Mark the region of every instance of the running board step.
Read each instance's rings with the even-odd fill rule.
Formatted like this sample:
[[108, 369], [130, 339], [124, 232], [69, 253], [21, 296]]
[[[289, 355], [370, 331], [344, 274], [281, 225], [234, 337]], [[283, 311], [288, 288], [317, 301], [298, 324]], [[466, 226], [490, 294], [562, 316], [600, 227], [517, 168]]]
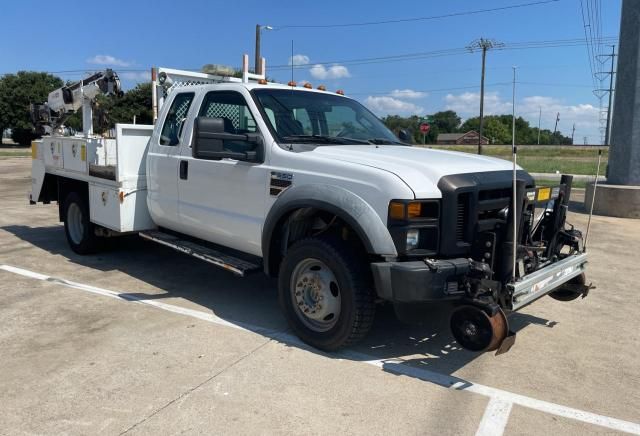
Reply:
[[173, 235], [159, 231], [147, 231], [138, 233], [144, 238], [169, 247], [207, 262], [231, 272], [238, 276], [244, 277], [247, 273], [261, 269], [260, 265], [232, 256], [189, 240], [185, 240]]

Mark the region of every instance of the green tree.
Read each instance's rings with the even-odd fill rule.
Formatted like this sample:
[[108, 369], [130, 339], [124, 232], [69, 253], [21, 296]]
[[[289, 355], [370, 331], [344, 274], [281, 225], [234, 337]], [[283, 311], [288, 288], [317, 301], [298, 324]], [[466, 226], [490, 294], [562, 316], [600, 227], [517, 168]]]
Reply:
[[153, 124], [152, 99], [152, 92], [151, 83], [142, 83], [126, 92], [121, 97], [117, 96], [100, 96], [96, 101], [96, 113], [101, 119], [98, 124], [101, 124], [102, 130], [113, 128], [116, 123], [132, 123], [135, 115], [136, 123], [141, 124]]
[[0, 79], [0, 132], [8, 128], [12, 129], [12, 139], [22, 145], [28, 145], [35, 136], [33, 132], [34, 127], [30, 118], [30, 103], [41, 104], [46, 102], [49, 93], [55, 89], [63, 86], [63, 81], [59, 78], [47, 73], [27, 71], [21, 71], [15, 74], [8, 74]]
[[424, 120], [420, 117], [415, 115], [408, 117], [402, 117], [398, 115], [389, 115], [389, 116], [382, 118], [382, 120], [388, 128], [392, 131], [398, 135], [398, 130], [405, 129], [409, 130], [412, 135], [413, 139], [413, 143], [422, 143], [422, 134], [419, 129], [419, 125]]
[[[483, 135], [489, 139], [490, 143], [497, 144], [511, 144], [512, 140], [512, 115], [491, 115], [484, 117], [483, 130]], [[515, 122], [516, 144], [521, 145], [530, 145], [537, 144], [538, 134], [538, 129], [531, 127], [528, 121], [521, 117], [517, 117]], [[554, 135], [550, 130], [541, 130], [540, 139], [540, 144], [571, 144], [571, 138], [564, 136], [559, 131]], [[465, 121], [460, 128], [460, 132], [466, 132], [472, 130], [479, 131], [479, 117], [474, 117]]]
[[426, 143], [431, 144], [436, 143], [437, 137], [439, 133], [451, 133], [456, 132], [461, 122], [461, 118], [453, 111], [443, 111], [422, 117], [415, 115], [408, 117], [402, 117], [398, 115], [390, 115], [382, 119], [386, 126], [397, 134], [400, 129], [407, 129], [412, 133], [413, 143], [423, 144], [423, 135], [420, 129], [420, 124], [425, 123], [430, 123], [430, 130], [426, 137]]

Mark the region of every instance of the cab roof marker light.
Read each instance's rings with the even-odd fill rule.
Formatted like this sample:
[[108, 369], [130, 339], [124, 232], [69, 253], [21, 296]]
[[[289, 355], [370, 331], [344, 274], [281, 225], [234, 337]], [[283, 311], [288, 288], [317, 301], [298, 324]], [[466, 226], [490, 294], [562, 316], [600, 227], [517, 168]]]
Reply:
[[316, 88], [321, 91], [326, 91], [326, 89], [325, 85], [320, 85]]
[[292, 87], [296, 87], [297, 85], [298, 84], [294, 81], [289, 81], [287, 85]]
[[343, 95], [345, 95], [344, 91], [341, 89], [340, 89], [336, 91], [336, 94]]
[[303, 85], [304, 87], [304, 88], [308, 89], [312, 89], [313, 87], [311, 83], [307, 82]]

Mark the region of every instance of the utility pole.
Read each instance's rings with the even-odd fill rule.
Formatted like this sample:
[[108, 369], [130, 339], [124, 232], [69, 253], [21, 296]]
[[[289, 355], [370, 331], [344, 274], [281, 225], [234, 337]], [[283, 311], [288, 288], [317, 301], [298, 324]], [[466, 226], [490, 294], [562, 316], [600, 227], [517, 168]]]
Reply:
[[604, 145], [608, 146], [610, 142], [610, 127], [611, 123], [612, 103], [613, 91], [614, 69], [614, 61], [616, 56], [615, 51], [615, 45], [612, 45], [611, 63], [610, 78], [610, 84], [608, 92], [609, 92], [608, 109], [607, 114], [605, 136]]
[[555, 142], [556, 135], [558, 123], [560, 119], [560, 114], [558, 111], [555, 123], [555, 125], [552, 139], [555, 144]]
[[575, 123], [573, 124], [571, 140], [571, 145], [573, 145], [574, 141], [574, 136], [576, 128], [575, 127]]
[[273, 27], [266, 25], [262, 25], [258, 24], [256, 25], [255, 46], [255, 61], [254, 66], [256, 74], [263, 74], [262, 70], [261, 49], [261, 30], [273, 30]]
[[254, 68], [256, 74], [260, 74], [261, 66], [261, 31], [262, 27], [260, 24], [256, 24], [255, 47], [255, 57]]
[[537, 144], [540, 145], [540, 139], [541, 121], [541, 113], [542, 115], [541, 105], [539, 108], [539, 118], [538, 129], [538, 133]]
[[478, 154], [482, 154], [483, 115], [484, 105], [484, 88], [485, 76], [486, 54], [487, 50], [504, 46], [504, 44], [491, 40], [480, 38], [480, 39], [472, 42], [467, 48], [472, 52], [479, 49], [482, 50], [482, 61], [481, 80], [480, 103], [479, 127], [478, 138]]

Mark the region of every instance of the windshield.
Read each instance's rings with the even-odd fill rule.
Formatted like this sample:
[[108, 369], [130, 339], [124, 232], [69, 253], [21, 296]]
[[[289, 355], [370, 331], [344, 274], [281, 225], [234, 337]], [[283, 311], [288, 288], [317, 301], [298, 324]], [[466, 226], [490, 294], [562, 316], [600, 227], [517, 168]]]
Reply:
[[351, 99], [332, 94], [280, 89], [270, 89], [262, 88], [253, 91], [264, 111], [270, 125], [280, 142], [310, 142], [320, 145], [363, 144], [401, 144], [392, 132], [377, 118], [361, 104]]

